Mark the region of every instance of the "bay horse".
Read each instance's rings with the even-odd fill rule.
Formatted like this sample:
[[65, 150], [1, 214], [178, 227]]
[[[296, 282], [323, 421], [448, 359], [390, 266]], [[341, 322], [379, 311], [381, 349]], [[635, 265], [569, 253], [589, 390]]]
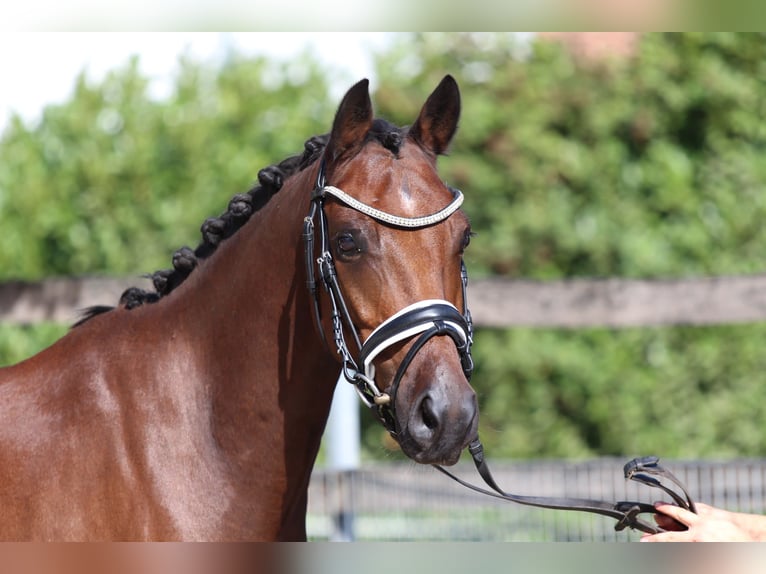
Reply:
[[352, 383], [411, 459], [424, 464], [455, 464], [465, 446], [477, 436], [478, 403], [469, 382], [471, 326], [465, 299], [465, 269], [461, 258], [470, 236], [469, 220], [459, 208], [463, 194], [442, 182], [436, 171], [437, 156], [444, 153], [457, 129], [461, 98], [456, 81], [447, 75], [425, 102], [412, 126], [401, 128], [373, 116], [367, 79], [359, 82], [342, 98], [329, 133], [307, 140], [304, 153], [260, 171], [256, 187], [231, 199], [227, 212], [202, 224], [203, 240], [196, 249], [182, 248], [173, 256], [173, 269], [153, 274], [155, 291], [128, 289], [115, 307], [92, 307], [62, 339], [26, 361], [0, 370], [0, 539], [86, 541], [93, 540], [306, 540], [307, 489], [337, 381]]

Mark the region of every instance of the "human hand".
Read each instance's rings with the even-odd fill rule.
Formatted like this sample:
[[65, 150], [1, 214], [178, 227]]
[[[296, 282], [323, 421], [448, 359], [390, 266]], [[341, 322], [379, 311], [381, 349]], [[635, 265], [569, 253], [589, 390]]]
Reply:
[[[677, 506], [666, 503], [655, 503], [655, 507], [659, 513], [655, 518], [658, 526], [669, 531], [662, 533], [642, 536], [641, 542], [740, 542], [753, 540], [748, 531], [740, 526], [737, 513], [731, 512], [700, 503], [696, 503], [697, 514]], [[688, 529], [678, 530], [684, 526]]]

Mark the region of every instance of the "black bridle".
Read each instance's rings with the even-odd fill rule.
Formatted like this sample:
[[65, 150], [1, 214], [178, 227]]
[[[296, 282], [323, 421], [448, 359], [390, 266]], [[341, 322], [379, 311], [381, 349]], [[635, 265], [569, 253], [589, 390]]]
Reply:
[[[361, 202], [336, 187], [325, 185], [325, 165], [322, 161], [311, 198], [309, 213], [304, 219], [303, 233], [308, 288], [312, 299], [316, 326], [325, 344], [329, 348], [322, 324], [315, 268], [316, 263], [322, 284], [330, 299], [333, 339], [342, 364], [341, 379], [353, 384], [364, 404], [375, 412], [380, 421], [392, 436], [397, 437], [399, 432], [395, 411], [395, 400], [400, 381], [415, 356], [430, 339], [437, 336], [449, 336], [455, 343], [466, 378], [470, 380], [474, 365], [471, 353], [473, 326], [467, 303], [468, 278], [465, 264], [461, 261], [461, 278], [464, 310], [460, 312], [455, 306], [445, 300], [426, 300], [407, 306], [384, 321], [362, 342], [342, 294], [330, 249], [329, 227], [324, 207], [327, 196], [331, 195], [346, 205], [386, 224], [404, 228], [423, 228], [444, 220], [458, 209], [463, 199], [462, 192], [452, 188], [453, 200], [447, 207], [429, 216], [414, 218], [399, 217], [381, 211]], [[467, 447], [480, 475], [491, 490], [478, 487], [459, 478], [439, 465], [432, 466], [467, 488], [486, 495], [525, 505], [551, 509], [584, 511], [617, 519], [615, 531], [631, 528], [648, 533], [662, 533], [663, 529], [639, 518], [642, 513], [656, 513], [654, 506], [646, 503], [627, 501], [610, 502], [580, 498], [523, 496], [505, 492], [497, 484], [488, 467], [481, 443], [478, 438]], [[683, 485], [668, 471], [660, 466], [658, 457], [645, 457], [632, 460], [624, 466], [625, 478], [664, 490], [683, 508], [696, 512], [694, 503]], [[384, 350], [397, 343], [415, 338], [398, 368], [387, 394], [376, 386], [373, 360]], [[357, 359], [353, 357], [345, 338], [344, 323], [359, 353]], [[681, 489], [683, 496], [679, 495], [655, 477], [666, 479]], [[320, 244], [319, 257], [315, 258], [315, 234], [318, 225]]]
[[[445, 220], [460, 207], [464, 197], [459, 190], [451, 189], [454, 198], [445, 208], [433, 214], [415, 218], [396, 216], [379, 210], [363, 203], [335, 187], [326, 185], [324, 161], [322, 162], [311, 198], [309, 213], [304, 219], [303, 233], [308, 288], [312, 299], [316, 325], [327, 347], [329, 347], [322, 325], [315, 263], [324, 289], [330, 299], [333, 340], [342, 363], [341, 378], [354, 385], [363, 403], [374, 411], [386, 429], [396, 438], [399, 432], [395, 411], [395, 400], [400, 381], [418, 351], [434, 336], [448, 336], [455, 343], [465, 376], [470, 379], [473, 369], [471, 350], [473, 331], [471, 316], [466, 304], [467, 272], [461, 261], [461, 276], [464, 306], [463, 313], [447, 300], [424, 300], [405, 307], [384, 321], [362, 342], [357, 329], [353, 322], [338, 281], [337, 273], [330, 249], [329, 227], [324, 207], [327, 196], [333, 196], [347, 206], [388, 225], [408, 229], [424, 228]], [[417, 337], [400, 364], [388, 392], [383, 394], [375, 382], [375, 368], [372, 362], [381, 352], [395, 344]], [[359, 352], [356, 360], [347, 345], [344, 324]], [[318, 226], [319, 232], [319, 257], [315, 259], [315, 234]]]

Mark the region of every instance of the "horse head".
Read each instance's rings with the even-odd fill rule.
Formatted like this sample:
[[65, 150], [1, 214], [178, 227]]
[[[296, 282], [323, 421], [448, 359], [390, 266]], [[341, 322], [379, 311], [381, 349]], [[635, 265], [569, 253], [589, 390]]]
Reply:
[[[470, 352], [472, 331], [465, 299], [465, 270], [462, 257], [470, 236], [469, 221], [459, 208], [463, 195], [444, 184], [437, 172], [437, 156], [445, 152], [457, 129], [461, 97], [455, 80], [447, 75], [428, 98], [410, 128], [400, 128], [374, 117], [366, 79], [351, 87], [339, 106], [319, 170], [309, 222], [319, 219], [321, 242], [318, 273], [326, 288], [325, 316], [322, 327], [326, 340], [334, 340], [343, 364], [343, 377], [356, 386], [363, 400], [372, 407], [408, 456], [419, 463], [454, 465], [464, 447], [476, 437], [478, 420], [477, 398], [468, 381], [472, 366]], [[308, 247], [308, 266], [312, 267], [316, 247]]]

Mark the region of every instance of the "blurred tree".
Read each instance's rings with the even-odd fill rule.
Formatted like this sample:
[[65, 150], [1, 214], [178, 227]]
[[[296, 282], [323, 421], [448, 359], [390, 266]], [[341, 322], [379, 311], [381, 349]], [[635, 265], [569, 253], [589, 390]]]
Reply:
[[28, 127], [16, 117], [0, 141], [0, 223], [5, 239], [0, 253], [0, 278], [36, 279], [48, 275], [113, 274], [138, 274], [169, 266], [171, 252], [185, 244], [197, 245], [198, 229], [204, 218], [224, 211], [231, 195], [248, 190], [261, 168], [302, 151], [304, 140], [327, 129], [335, 104], [329, 101], [326, 77], [313, 59], [307, 56], [280, 68], [262, 58], [248, 59], [233, 54], [220, 68], [183, 59], [174, 94], [166, 101], [151, 100], [136, 58], [101, 82], [89, 82], [84, 74], [78, 78], [72, 98], [63, 104], [47, 107], [38, 126]]
[[0, 366], [17, 363], [35, 354], [66, 334], [69, 326], [57, 324], [44, 323], [30, 326], [4, 325], [0, 323]]
[[[465, 206], [477, 234], [466, 256], [472, 276], [495, 275], [540, 279], [578, 277], [672, 277], [763, 272], [766, 241], [760, 223], [766, 216], [766, 117], [766, 37], [762, 34], [646, 34], [633, 57], [590, 62], [576, 58], [556, 42], [530, 42], [512, 34], [415, 34], [380, 57], [379, 112], [409, 122], [419, 100], [447, 72], [459, 79], [464, 105], [461, 126], [449, 157], [441, 159], [444, 178], [466, 192]], [[474, 347], [477, 367], [473, 381], [480, 395], [483, 434], [492, 456], [566, 456], [656, 454], [667, 456], [761, 456], [766, 453], [764, 357], [759, 348], [766, 330], [762, 324], [708, 328], [549, 330], [539, 329], [479, 330]], [[366, 440], [371, 444], [378, 436], [371, 430]]]

